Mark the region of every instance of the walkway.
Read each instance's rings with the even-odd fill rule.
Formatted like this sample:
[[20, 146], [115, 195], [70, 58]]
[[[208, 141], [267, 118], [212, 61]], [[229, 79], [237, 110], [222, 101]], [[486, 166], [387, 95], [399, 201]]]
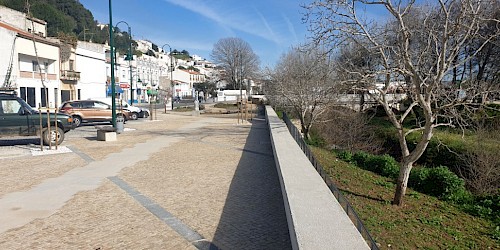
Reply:
[[63, 145], [71, 149], [71, 153], [30, 157], [0, 158], [0, 239], [0, 249], [249, 249], [290, 249], [290, 244], [282, 197], [266, 124], [263, 119], [255, 119], [249, 125], [236, 125], [236, 118], [221, 116], [208, 117], [204, 116], [195, 117], [175, 114], [163, 114], [159, 111], [157, 121], [130, 122], [125, 126], [134, 130], [118, 135], [118, 142], [97, 142], [92, 127], [83, 127], [71, 132]]

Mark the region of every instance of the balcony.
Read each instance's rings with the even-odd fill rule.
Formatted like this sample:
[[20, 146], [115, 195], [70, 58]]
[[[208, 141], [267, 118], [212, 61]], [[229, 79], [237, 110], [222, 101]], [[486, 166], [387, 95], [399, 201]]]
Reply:
[[73, 71], [69, 70], [61, 70], [60, 79], [63, 80], [71, 81], [75, 81], [75, 82], [80, 80], [80, 72]]

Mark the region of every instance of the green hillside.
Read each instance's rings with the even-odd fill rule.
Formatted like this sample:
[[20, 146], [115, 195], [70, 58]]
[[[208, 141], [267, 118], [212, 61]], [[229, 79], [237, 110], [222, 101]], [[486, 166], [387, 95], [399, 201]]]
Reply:
[[[30, 0], [30, 13], [36, 18], [43, 20], [47, 22], [47, 32], [49, 37], [60, 37], [64, 34], [74, 37], [81, 41], [85, 40], [103, 44], [109, 39], [109, 32], [108, 28], [100, 29], [97, 27], [97, 23], [94, 19], [93, 14], [87, 9], [77, 0]], [[27, 13], [26, 0], [0, 0], [0, 5]], [[115, 45], [119, 52], [124, 53], [128, 48], [129, 41], [127, 32], [121, 32], [118, 30], [123, 35], [116, 36]]]

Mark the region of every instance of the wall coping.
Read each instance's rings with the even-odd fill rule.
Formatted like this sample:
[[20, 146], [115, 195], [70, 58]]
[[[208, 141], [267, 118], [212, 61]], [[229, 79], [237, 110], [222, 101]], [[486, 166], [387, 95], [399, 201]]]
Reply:
[[286, 125], [277, 115], [271, 106], [266, 106], [266, 116], [269, 127], [274, 156], [281, 187], [290, 236], [293, 249], [369, 249], [367, 244], [348, 216], [298, 145], [290, 134]]

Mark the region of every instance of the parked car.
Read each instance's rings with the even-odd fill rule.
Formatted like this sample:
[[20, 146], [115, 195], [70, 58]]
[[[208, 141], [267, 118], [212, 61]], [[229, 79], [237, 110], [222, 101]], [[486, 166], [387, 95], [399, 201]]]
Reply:
[[[149, 109], [139, 107], [131, 105], [127, 102], [123, 100], [116, 99], [116, 108], [119, 109], [126, 110], [130, 112], [130, 119], [132, 120], [136, 120], [139, 118], [145, 118], [149, 117], [150, 113]], [[104, 102], [110, 106], [112, 102], [111, 98], [107, 97], [109, 98], [94, 98], [94, 100], [96, 100]]]
[[[112, 122], [112, 106], [101, 101], [93, 100], [75, 100], [73, 101], [66, 101], [61, 105], [60, 112], [64, 113], [71, 116], [73, 118], [73, 122], [76, 127], [80, 126], [84, 122]], [[116, 110], [116, 117], [122, 117], [126, 120], [130, 118], [130, 112], [126, 110]]]
[[[72, 117], [65, 114], [51, 114], [49, 123], [47, 113], [39, 112], [13, 93], [0, 93], [0, 137], [19, 136], [38, 136], [42, 135], [42, 140], [45, 145], [54, 144], [60, 144], [64, 141], [65, 133], [73, 129], [73, 122]], [[50, 134], [48, 126], [50, 122]], [[42, 120], [40, 127], [40, 116]]]

